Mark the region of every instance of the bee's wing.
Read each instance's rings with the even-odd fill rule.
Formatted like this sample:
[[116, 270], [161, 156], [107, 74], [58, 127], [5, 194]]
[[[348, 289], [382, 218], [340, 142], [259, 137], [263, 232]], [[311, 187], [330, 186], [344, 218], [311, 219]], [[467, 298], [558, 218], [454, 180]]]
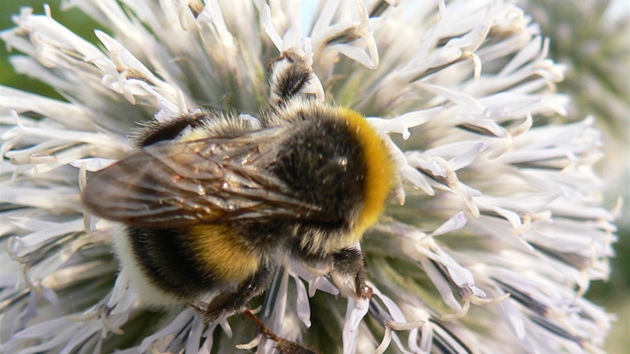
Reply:
[[83, 203], [89, 211], [100, 217], [138, 227], [173, 228], [182, 227], [203, 223], [217, 223], [256, 218], [276, 218], [305, 219], [316, 214], [319, 209], [305, 204], [293, 196], [288, 188], [276, 177], [262, 167], [270, 163], [273, 151], [284, 132], [281, 128], [272, 128], [229, 138], [210, 138], [201, 140], [170, 143], [160, 143], [146, 147], [103, 170], [90, 180], [82, 194]]

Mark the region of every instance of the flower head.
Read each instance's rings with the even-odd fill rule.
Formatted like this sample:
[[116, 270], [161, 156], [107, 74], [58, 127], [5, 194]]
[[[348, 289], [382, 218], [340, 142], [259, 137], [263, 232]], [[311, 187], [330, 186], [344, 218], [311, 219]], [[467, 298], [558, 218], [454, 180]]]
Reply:
[[555, 84], [563, 79], [564, 68], [547, 58], [548, 41], [540, 36], [538, 26], [516, 6], [499, 1], [401, 2], [322, 1], [316, 8], [301, 12], [298, 2], [102, 1], [70, 1], [102, 24], [105, 31], [96, 31], [100, 45], [89, 44], [55, 21], [49, 12], [40, 16], [25, 8], [15, 19], [16, 27], [0, 34], [7, 45], [24, 54], [12, 57], [14, 67], [51, 85], [67, 99], [61, 102], [3, 86], [0, 105], [2, 137], [2, 240], [7, 253], [1, 254], [0, 352], [86, 352], [124, 349], [128, 352], [232, 352], [238, 347], [271, 353], [278, 342], [254, 335], [253, 324], [235, 317], [222, 318], [207, 325], [193, 307], [177, 306], [159, 312], [144, 307], [132, 277], [111, 254], [113, 224], [86, 214], [79, 197], [88, 175], [132, 153], [131, 133], [152, 118], [161, 123], [204, 107], [241, 113], [242, 119], [253, 120], [269, 99], [266, 65], [289, 48], [301, 54], [316, 75], [305, 89], [317, 98], [359, 111], [384, 136], [396, 162], [401, 185], [381, 221], [364, 235], [360, 246], [366, 258], [372, 299], [356, 299], [325, 271], [286, 257], [264, 296], [259, 315], [269, 329], [281, 337], [331, 351], [367, 353], [391, 348], [403, 352], [566, 352], [599, 351], [610, 326], [610, 315], [582, 297], [592, 280], [606, 279], [614, 238], [613, 214], [600, 206], [600, 193], [605, 186], [592, 168], [600, 156], [600, 135], [591, 117], [571, 124], [549, 124], [545, 116], [564, 116], [570, 98], [555, 91]]

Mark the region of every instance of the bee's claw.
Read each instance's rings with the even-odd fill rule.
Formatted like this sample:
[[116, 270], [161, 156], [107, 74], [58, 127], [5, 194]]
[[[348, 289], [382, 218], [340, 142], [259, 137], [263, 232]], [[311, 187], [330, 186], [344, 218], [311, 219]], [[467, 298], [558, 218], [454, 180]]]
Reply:
[[370, 299], [373, 295], [373, 288], [365, 284], [357, 284], [356, 294], [362, 299]]

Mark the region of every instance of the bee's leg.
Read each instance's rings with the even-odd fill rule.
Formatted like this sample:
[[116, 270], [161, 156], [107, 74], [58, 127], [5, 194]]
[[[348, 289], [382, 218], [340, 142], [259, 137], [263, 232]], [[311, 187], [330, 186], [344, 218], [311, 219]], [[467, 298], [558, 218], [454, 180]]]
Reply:
[[354, 277], [355, 289], [356, 295], [364, 299], [371, 298], [373, 290], [370, 286], [366, 284], [367, 278], [367, 271], [364, 260], [364, 256], [360, 249], [354, 248], [346, 248], [336, 252], [332, 255], [333, 271], [343, 277], [350, 278]]
[[317, 354], [317, 352], [307, 347], [300, 343], [288, 340], [278, 336], [268, 328], [265, 325], [251, 310], [247, 309], [243, 311], [243, 315], [251, 319], [255, 324], [263, 335], [271, 340], [275, 341], [277, 345], [276, 349], [282, 353], [287, 354]]
[[270, 101], [279, 105], [297, 96], [311, 96], [317, 99], [323, 99], [323, 89], [320, 82], [314, 75], [312, 69], [304, 55], [290, 49], [285, 51], [268, 65], [271, 72], [270, 85]]
[[227, 314], [231, 314], [244, 311], [243, 310], [251, 299], [263, 293], [268, 287], [271, 282], [273, 273], [273, 267], [269, 266], [262, 266], [259, 271], [243, 283], [236, 291], [219, 294], [211, 301], [203, 312], [204, 322], [209, 323], [222, 317]]

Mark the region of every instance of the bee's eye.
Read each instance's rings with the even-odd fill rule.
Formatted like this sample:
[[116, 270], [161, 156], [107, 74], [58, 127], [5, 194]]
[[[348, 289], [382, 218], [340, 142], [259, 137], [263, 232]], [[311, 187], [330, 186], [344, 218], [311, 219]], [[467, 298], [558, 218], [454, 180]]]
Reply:
[[347, 170], [348, 162], [348, 161], [347, 157], [336, 157], [334, 160], [334, 164], [343, 169], [344, 171]]

